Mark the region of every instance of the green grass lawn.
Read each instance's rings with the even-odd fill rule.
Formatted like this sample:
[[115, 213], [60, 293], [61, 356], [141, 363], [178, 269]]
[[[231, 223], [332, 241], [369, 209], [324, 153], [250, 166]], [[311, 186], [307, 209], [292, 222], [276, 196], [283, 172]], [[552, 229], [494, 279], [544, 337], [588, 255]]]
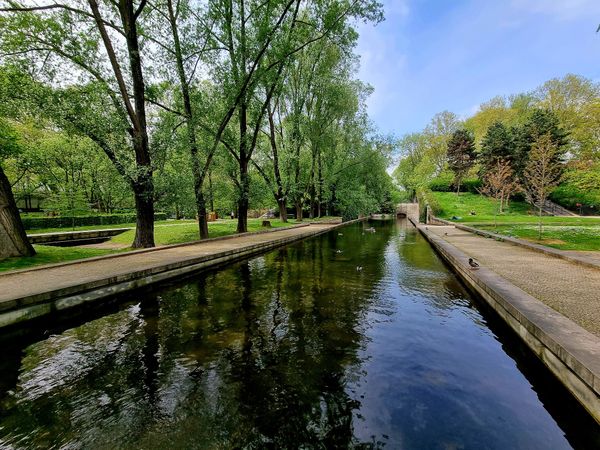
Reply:
[[[433, 192], [434, 196], [438, 203], [440, 210], [437, 214], [438, 217], [464, 223], [477, 228], [527, 240], [559, 249], [566, 250], [600, 251], [600, 218], [591, 217], [542, 216], [543, 230], [542, 240], [538, 240], [538, 216], [531, 212], [529, 205], [524, 202], [511, 201], [509, 208], [503, 213], [496, 216], [497, 227], [493, 226], [495, 222], [494, 212], [497, 208], [497, 203], [492, 199], [480, 195], [469, 193], [462, 193], [457, 197], [455, 193], [439, 192]], [[471, 211], [475, 211], [475, 215], [470, 215]], [[451, 219], [456, 216], [460, 219]]]
[[538, 241], [538, 227], [534, 225], [505, 225], [499, 226], [495, 229], [490, 225], [479, 225], [478, 228], [504, 235], [523, 239], [551, 247], [563, 250], [596, 251], [600, 251], [600, 226], [567, 226], [545, 225], [543, 228], [542, 239]]
[[[433, 195], [439, 205], [439, 211], [436, 215], [441, 218], [469, 224], [473, 226], [494, 224], [494, 214], [497, 210], [497, 202], [492, 199], [478, 194], [462, 193], [458, 196], [454, 193], [446, 192], [434, 192]], [[538, 224], [538, 216], [530, 210], [530, 205], [524, 202], [511, 201], [509, 207], [501, 214], [497, 214], [496, 219], [498, 224]], [[586, 217], [542, 216], [542, 223], [552, 225], [600, 225], [600, 218]], [[475, 211], [475, 215], [470, 215], [471, 211]], [[452, 217], [459, 217], [453, 220]]]
[[[195, 241], [199, 239], [198, 234], [198, 224], [194, 222], [181, 223], [177, 222], [166, 226], [155, 226], [155, 245], [168, 245]], [[210, 237], [219, 237], [236, 233], [237, 220], [220, 220], [218, 221], [209, 223], [209, 233]], [[120, 244], [129, 244], [134, 240], [135, 230], [130, 230], [112, 238], [110, 242]], [[261, 225], [263, 219], [248, 219], [248, 232], [266, 230]], [[273, 228], [296, 225], [296, 221], [283, 222], [278, 219], [269, 219]]]
[[10, 258], [0, 261], [0, 272], [5, 271], [23, 269], [38, 265], [63, 262], [115, 253], [115, 250], [93, 249], [86, 248], [33, 245], [37, 253], [34, 257]]

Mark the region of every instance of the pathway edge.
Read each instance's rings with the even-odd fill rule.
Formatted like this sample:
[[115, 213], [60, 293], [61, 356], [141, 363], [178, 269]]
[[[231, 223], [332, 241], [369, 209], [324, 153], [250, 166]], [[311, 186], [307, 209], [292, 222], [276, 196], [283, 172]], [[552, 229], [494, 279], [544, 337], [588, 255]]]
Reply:
[[576, 264], [597, 269], [600, 269], [600, 263], [589, 259], [584, 256], [579, 256], [568, 254], [561, 250], [520, 239], [502, 235], [495, 233], [479, 229], [469, 226], [432, 216], [429, 221], [438, 222], [444, 225], [453, 226], [458, 229], [489, 238], [508, 243], [513, 245], [523, 247], [550, 256], [569, 261]]
[[456, 274], [490, 306], [525, 343], [595, 419], [600, 424], [600, 339], [575, 323], [525, 292], [494, 272], [484, 267], [476, 271], [470, 270], [467, 263], [468, 255], [428, 230], [426, 225], [414, 224], [441, 257], [452, 267]]

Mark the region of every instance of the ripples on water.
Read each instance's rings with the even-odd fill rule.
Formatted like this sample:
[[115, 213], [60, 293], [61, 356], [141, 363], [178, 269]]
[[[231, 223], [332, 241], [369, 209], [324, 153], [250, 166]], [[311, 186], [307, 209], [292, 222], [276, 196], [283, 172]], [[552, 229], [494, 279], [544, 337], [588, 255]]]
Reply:
[[480, 314], [471, 297], [416, 232], [401, 223], [378, 225], [377, 233], [362, 233], [362, 224], [281, 249], [216, 272], [196, 275], [180, 282], [129, 295], [117, 309], [53, 331], [45, 338], [4, 339], [5, 356], [0, 364], [0, 445], [7, 448], [339, 448], [510, 449], [599, 448], [598, 427], [491, 314]]

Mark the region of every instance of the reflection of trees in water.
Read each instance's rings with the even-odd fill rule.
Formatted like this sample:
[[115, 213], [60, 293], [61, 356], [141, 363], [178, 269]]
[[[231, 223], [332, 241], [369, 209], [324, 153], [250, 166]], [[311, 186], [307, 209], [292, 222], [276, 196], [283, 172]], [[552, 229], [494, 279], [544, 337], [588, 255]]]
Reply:
[[[16, 385], [15, 391], [4, 403], [2, 439], [9, 441], [20, 439], [23, 446], [54, 446], [69, 442], [76, 446], [107, 445], [111, 440], [125, 446], [133, 443], [187, 445], [210, 448], [216, 442], [226, 446], [322, 442], [327, 447], [350, 445], [352, 441], [352, 414], [359, 404], [345, 392], [346, 376], [360, 365], [358, 350], [365, 340], [360, 327], [370, 292], [383, 272], [383, 265], [369, 260], [382, 254], [390, 231], [363, 236], [359, 227], [348, 227], [341, 237], [334, 233], [279, 250], [218, 272], [203, 274], [185, 284], [147, 293], [141, 303], [111, 315], [103, 317], [31, 346], [21, 362], [21, 375], [9, 374], [4, 383]], [[343, 259], [335, 257], [335, 248], [344, 248]], [[34, 397], [36, 385], [47, 389]], [[354, 266], [364, 265], [364, 272], [358, 275]]]

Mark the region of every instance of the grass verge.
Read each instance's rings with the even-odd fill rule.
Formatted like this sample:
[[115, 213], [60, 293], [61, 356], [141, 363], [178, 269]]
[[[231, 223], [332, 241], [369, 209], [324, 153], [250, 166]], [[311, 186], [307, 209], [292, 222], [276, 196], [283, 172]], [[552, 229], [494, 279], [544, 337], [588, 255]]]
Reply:
[[33, 245], [37, 253], [34, 257], [26, 257], [10, 258], [0, 261], [0, 272], [5, 271], [23, 269], [39, 265], [63, 262], [115, 253], [115, 250], [96, 249], [72, 247], [61, 247], [38, 245]]
[[499, 226], [495, 229], [489, 225], [479, 225], [477, 228], [508, 236], [519, 238], [543, 245], [563, 250], [592, 251], [600, 251], [600, 226], [560, 226], [548, 225], [543, 227], [542, 240], [538, 239], [538, 227], [534, 225], [507, 225]]

